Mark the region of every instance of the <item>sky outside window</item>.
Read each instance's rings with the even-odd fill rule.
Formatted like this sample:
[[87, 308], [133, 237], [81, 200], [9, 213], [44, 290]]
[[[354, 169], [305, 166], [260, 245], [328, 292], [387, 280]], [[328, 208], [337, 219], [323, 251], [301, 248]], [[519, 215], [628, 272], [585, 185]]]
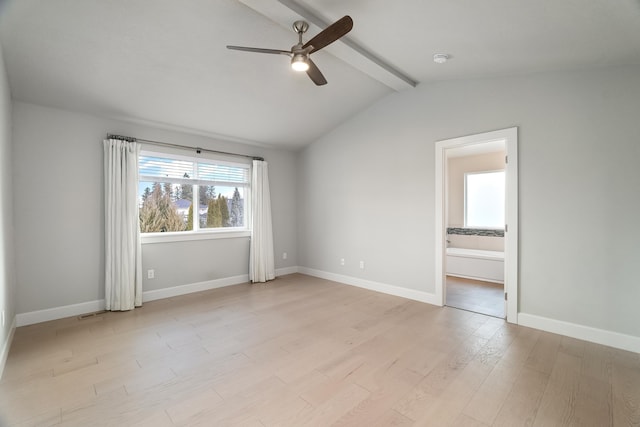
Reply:
[[504, 228], [505, 220], [505, 171], [496, 171], [494, 172], [470, 173], [465, 174], [465, 226], [477, 228], [495, 228], [500, 229]]

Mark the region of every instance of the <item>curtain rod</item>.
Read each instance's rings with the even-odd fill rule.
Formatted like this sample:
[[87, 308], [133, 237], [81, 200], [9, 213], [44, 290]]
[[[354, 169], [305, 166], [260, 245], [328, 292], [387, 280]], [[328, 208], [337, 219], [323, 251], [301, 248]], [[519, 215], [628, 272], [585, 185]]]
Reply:
[[177, 144], [158, 141], [142, 139], [120, 135], [111, 134], [107, 134], [107, 139], [117, 139], [126, 141], [131, 142], [142, 142], [154, 145], [176, 148], [182, 149], [186, 149], [195, 150], [199, 154], [202, 152], [204, 152], [248, 158], [255, 160], [264, 161], [263, 157], [240, 154], [208, 149], [197, 147], [181, 145]]

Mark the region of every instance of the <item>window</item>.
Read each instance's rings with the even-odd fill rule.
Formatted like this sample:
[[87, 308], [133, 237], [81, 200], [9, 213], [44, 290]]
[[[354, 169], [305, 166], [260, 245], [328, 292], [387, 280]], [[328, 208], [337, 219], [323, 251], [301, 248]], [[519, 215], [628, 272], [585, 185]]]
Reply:
[[247, 230], [247, 224], [250, 166], [246, 164], [174, 155], [146, 152], [142, 152], [139, 157], [139, 178], [138, 183], [140, 226], [142, 233], [187, 233], [191, 234], [207, 231], [238, 231]]
[[465, 173], [465, 227], [476, 228], [496, 228], [500, 229], [504, 228], [505, 220], [505, 171], [493, 171], [491, 172]]

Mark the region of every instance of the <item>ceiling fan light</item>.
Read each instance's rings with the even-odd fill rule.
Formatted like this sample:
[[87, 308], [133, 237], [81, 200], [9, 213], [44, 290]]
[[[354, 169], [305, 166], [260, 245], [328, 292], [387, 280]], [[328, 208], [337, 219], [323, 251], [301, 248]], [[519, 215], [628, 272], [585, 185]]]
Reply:
[[299, 54], [295, 54], [292, 59], [291, 64], [292, 69], [299, 72], [303, 72], [308, 70], [309, 69], [309, 65], [306, 60], [306, 56]]

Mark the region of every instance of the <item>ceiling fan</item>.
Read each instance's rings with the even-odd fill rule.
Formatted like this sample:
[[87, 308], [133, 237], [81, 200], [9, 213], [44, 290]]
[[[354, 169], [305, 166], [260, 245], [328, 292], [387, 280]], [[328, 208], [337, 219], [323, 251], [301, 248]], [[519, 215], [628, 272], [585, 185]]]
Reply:
[[293, 29], [298, 35], [298, 43], [289, 50], [281, 50], [227, 45], [227, 49], [270, 54], [276, 54], [287, 55], [291, 57], [291, 68], [297, 71], [305, 71], [312, 81], [317, 85], [324, 85], [328, 82], [310, 57], [311, 54], [323, 48], [337, 40], [349, 32], [353, 26], [353, 22], [350, 16], [345, 16], [323, 30], [305, 44], [302, 40], [303, 34], [308, 30], [309, 24], [305, 21], [300, 20], [293, 23]]

